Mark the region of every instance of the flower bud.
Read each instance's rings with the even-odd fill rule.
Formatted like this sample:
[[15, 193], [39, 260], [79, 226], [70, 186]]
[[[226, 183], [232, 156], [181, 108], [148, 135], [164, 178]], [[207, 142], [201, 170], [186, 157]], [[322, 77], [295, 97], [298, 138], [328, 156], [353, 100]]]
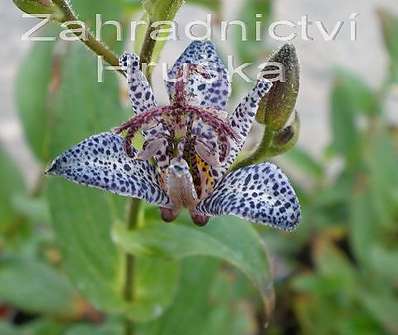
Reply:
[[58, 7], [50, 0], [13, 0], [14, 4], [21, 10], [28, 14], [54, 14], [58, 11]]
[[272, 140], [272, 143], [268, 151], [269, 157], [272, 157], [286, 152], [296, 145], [299, 137], [300, 125], [300, 121], [297, 111], [295, 114], [295, 118], [292, 124], [278, 131], [274, 136]]
[[[256, 118], [259, 123], [264, 124], [271, 129], [276, 131], [280, 130], [284, 127], [295, 107], [299, 89], [299, 65], [295, 47], [290, 44], [285, 44], [268, 59], [267, 63], [262, 72], [264, 78], [273, 82], [273, 85], [269, 93], [261, 100], [257, 113]], [[278, 67], [279, 78], [275, 78], [276, 71], [274, 69]]]

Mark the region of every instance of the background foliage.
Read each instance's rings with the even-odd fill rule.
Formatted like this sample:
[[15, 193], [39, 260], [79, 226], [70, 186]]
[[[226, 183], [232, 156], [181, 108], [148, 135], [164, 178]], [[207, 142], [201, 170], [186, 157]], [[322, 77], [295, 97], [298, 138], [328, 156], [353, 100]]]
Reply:
[[[398, 42], [393, 31], [398, 31], [398, 18], [381, 10], [379, 15], [392, 74], [378, 91], [373, 91], [355, 74], [337, 68], [330, 96], [332, 142], [321, 159], [316, 159], [297, 147], [283, 156], [289, 170], [299, 171], [305, 178], [294, 180], [303, 208], [304, 220], [296, 233], [286, 234], [262, 227], [254, 227], [231, 217], [213, 220], [208, 227], [196, 229], [187, 216], [182, 216], [174, 226], [161, 223], [157, 209], [144, 205], [140, 212], [137, 231], [126, 231], [130, 203], [125, 199], [57, 180], [39, 180], [35, 190], [28, 190], [18, 169], [4, 151], [0, 151], [0, 335], [35, 335], [109, 335], [128, 334], [132, 323], [136, 334], [189, 335], [228, 334], [394, 334], [398, 333], [398, 242], [398, 129], [386, 119], [384, 101], [396, 78]], [[57, 154], [89, 135], [113, 128], [130, 115], [120, 101], [118, 74], [106, 72], [103, 85], [96, 84], [95, 57], [82, 44], [36, 43], [20, 69], [18, 100], [20, 116], [31, 149], [44, 166]], [[93, 22], [92, 13], [103, 13], [105, 18], [126, 20], [124, 14], [136, 12], [140, 7], [138, 1], [89, 2], [84, 0], [73, 0], [72, 4], [82, 19]], [[235, 51], [242, 61], [261, 59], [264, 55], [256, 42], [235, 42]], [[262, 12], [264, 21], [269, 20], [272, 12], [272, 2], [247, 0], [245, 14]], [[164, 2], [146, 0], [145, 6], [149, 20], [164, 13]], [[127, 253], [135, 256], [133, 281], [126, 283]], [[187, 1], [221, 14], [218, 1]], [[264, 307], [269, 310], [275, 297], [277, 306], [266, 329]], [[122, 50], [109, 32], [104, 38], [115, 51]], [[331, 176], [328, 166], [337, 160], [342, 164]], [[125, 291], [131, 284], [133, 295]]]

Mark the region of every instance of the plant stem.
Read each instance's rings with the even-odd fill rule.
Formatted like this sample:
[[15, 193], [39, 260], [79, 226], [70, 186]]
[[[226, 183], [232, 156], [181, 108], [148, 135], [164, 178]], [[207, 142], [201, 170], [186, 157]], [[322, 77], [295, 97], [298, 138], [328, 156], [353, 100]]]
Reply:
[[154, 49], [155, 49], [156, 41], [155, 39], [151, 38], [151, 34], [157, 29], [153, 28], [151, 23], [149, 23], [145, 36], [145, 37], [141, 50], [140, 56], [140, 60], [141, 64], [145, 64], [146, 65], [145, 69], [145, 73], [144, 73], [147, 78], [148, 81], [151, 82], [151, 73], [150, 66], [149, 66], [152, 60]]
[[[134, 298], [134, 269], [135, 261], [134, 256], [130, 254], [126, 254], [125, 282], [124, 283], [124, 292], [123, 292], [125, 301], [129, 302], [133, 302]], [[150, 36], [151, 29], [149, 25], [140, 54], [140, 60], [141, 64], [149, 64], [151, 61], [156, 42]], [[132, 199], [130, 204], [127, 225], [129, 231], [133, 230], [137, 228], [139, 211], [140, 211], [141, 201], [140, 199], [136, 199]], [[134, 323], [130, 319], [126, 318], [125, 323], [125, 335], [134, 335]], [[149, 82], [150, 79], [148, 69], [145, 74]]]
[[263, 133], [263, 137], [261, 142], [254, 152], [248, 157], [234, 165], [231, 170], [236, 170], [245, 166], [253, 164], [259, 162], [263, 161], [268, 158], [269, 154], [270, 146], [271, 148], [273, 138], [275, 134], [275, 131], [271, 129], [266, 127]]
[[[117, 55], [107, 46], [102, 42], [96, 39], [91, 32], [87, 29], [85, 33], [73, 32], [83, 43], [97, 55], [103, 57], [104, 60], [109, 64], [116, 67], [119, 66], [119, 61]], [[64, 15], [63, 19], [63, 23], [67, 25], [68, 29], [76, 29], [78, 30], [82, 28], [81, 25], [73, 21], [79, 21], [77, 16], [66, 0], [52, 0], [57, 5]], [[120, 69], [118, 71], [125, 76], [125, 72]]]
[[[125, 273], [125, 278], [123, 295], [126, 302], [132, 302], [134, 298], [134, 256], [130, 254], [126, 254]], [[138, 217], [140, 209], [141, 203], [140, 199], [135, 199], [135, 198], [131, 200], [129, 209], [127, 225], [129, 231], [136, 229], [138, 221]], [[134, 325], [132, 321], [126, 318], [125, 323], [125, 335], [132, 335], [134, 332]]]

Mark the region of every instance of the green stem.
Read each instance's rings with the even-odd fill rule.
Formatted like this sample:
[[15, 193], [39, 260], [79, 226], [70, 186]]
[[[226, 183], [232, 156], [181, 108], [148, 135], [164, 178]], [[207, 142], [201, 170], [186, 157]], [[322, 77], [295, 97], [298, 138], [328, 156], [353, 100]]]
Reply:
[[[125, 301], [129, 302], [133, 302], [134, 298], [134, 269], [135, 261], [134, 256], [130, 254], [126, 254], [125, 282], [124, 283], [124, 292], [123, 292]], [[151, 28], [148, 27], [143, 45], [141, 51], [140, 58], [141, 64], [149, 64], [151, 61], [156, 42], [150, 36]], [[128, 217], [127, 226], [129, 231], [133, 230], [137, 228], [139, 211], [140, 211], [141, 201], [140, 199], [132, 199], [130, 205]], [[125, 323], [125, 335], [134, 335], [134, 324], [132, 320], [126, 318]], [[145, 73], [149, 81], [149, 74], [148, 69]]]
[[[105, 61], [112, 66], [119, 67], [119, 61], [117, 55], [107, 46], [102, 42], [96, 39], [91, 32], [87, 30], [86, 34], [74, 33], [86, 46], [99, 56], [102, 56]], [[81, 25], [76, 23], [68, 23], [68, 21], [77, 21], [79, 20], [77, 16], [66, 0], [52, 0], [57, 5], [64, 15], [63, 22], [67, 24], [68, 29], [81, 29]], [[125, 76], [125, 72], [120, 69], [118, 71]]]
[[[125, 301], [129, 303], [133, 302], [134, 298], [134, 257], [130, 254], [126, 254], [125, 272], [125, 276], [124, 289], [123, 293]], [[138, 220], [138, 216], [140, 211], [141, 201], [140, 199], [132, 199], [130, 204], [127, 222], [127, 226], [129, 231], [133, 230], [137, 228]], [[125, 323], [125, 335], [132, 335], [134, 332], [134, 324], [130, 319], [126, 318]]]
[[269, 156], [270, 146], [271, 148], [273, 138], [275, 134], [275, 131], [271, 129], [266, 127], [264, 130], [263, 137], [260, 144], [259, 145], [256, 149], [250, 156], [239, 162], [232, 167], [232, 170], [236, 170], [245, 166], [260, 162], [266, 160]]
[[141, 64], [145, 64], [145, 73], [144, 73], [147, 78], [150, 83], [151, 81], [151, 76], [150, 63], [151, 63], [156, 44], [156, 40], [152, 38], [151, 39], [151, 34], [156, 31], [156, 29], [152, 27], [151, 23], [149, 23], [145, 36], [145, 37], [141, 50], [140, 56], [140, 60]]

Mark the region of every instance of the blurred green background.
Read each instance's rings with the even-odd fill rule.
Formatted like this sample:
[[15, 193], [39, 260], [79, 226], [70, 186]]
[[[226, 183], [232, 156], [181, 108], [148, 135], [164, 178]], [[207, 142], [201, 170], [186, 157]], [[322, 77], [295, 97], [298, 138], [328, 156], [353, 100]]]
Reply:
[[[304, 14], [331, 27], [339, 20], [345, 20], [345, 25], [336, 41], [324, 42], [318, 32], [311, 41], [294, 40], [301, 64], [301, 84], [297, 107], [302, 124], [298, 146], [274, 160], [291, 176], [302, 205], [303, 221], [294, 233], [283, 233], [264, 227], [256, 227], [232, 218], [215, 219], [203, 230], [194, 229], [187, 216], [180, 217], [176, 229], [160, 228], [157, 208], [145, 206], [140, 213], [140, 222], [154, 241], [141, 235], [131, 236], [122, 230], [129, 206], [126, 200], [57, 180], [47, 180], [41, 175], [45, 165], [60, 152], [90, 135], [116, 126], [129, 116], [124, 83], [115, 73], [106, 73], [104, 83], [96, 83], [96, 58], [80, 43], [30, 43], [19, 39], [34, 21], [23, 19], [10, 0], [0, 3], [0, 25], [2, 42], [0, 80], [0, 334], [42, 335], [129, 334], [195, 335], [314, 334], [398, 334], [398, 6], [396, 1], [273, 1], [218, 1], [188, 0], [175, 19], [182, 24], [192, 18], [205, 19], [207, 13], [213, 13], [216, 19], [241, 19], [253, 25], [255, 14], [261, 12], [264, 26], [275, 20], [299, 20]], [[102, 13], [105, 19], [118, 19], [125, 23], [142, 17], [140, 2], [131, 0], [105, 1], [72, 0], [72, 4], [85, 21], [93, 22], [95, 13]], [[218, 44], [224, 57], [234, 55], [237, 60], [261, 63], [278, 43], [272, 40], [239, 42], [233, 30], [230, 40]], [[152, 253], [137, 253], [134, 282], [134, 302], [125, 291], [125, 253], [133, 243]], [[160, 59], [172, 63], [189, 42], [183, 39], [165, 44]], [[357, 41], [349, 41], [348, 20], [351, 13], [359, 13]], [[269, 305], [273, 300], [271, 273], [273, 278], [275, 306], [271, 320], [265, 320], [259, 290]], [[152, 83], [159, 100], [165, 102], [165, 92], [156, 68]], [[235, 81], [232, 105], [249, 87], [241, 81]], [[112, 30], [106, 30], [105, 40], [118, 53], [124, 45], [115, 42]], [[262, 131], [257, 125], [246, 148], [251, 150]], [[60, 29], [52, 24], [46, 29], [52, 34]], [[115, 241], [115, 237], [126, 236], [126, 242]], [[125, 319], [132, 320], [130, 330]]]

